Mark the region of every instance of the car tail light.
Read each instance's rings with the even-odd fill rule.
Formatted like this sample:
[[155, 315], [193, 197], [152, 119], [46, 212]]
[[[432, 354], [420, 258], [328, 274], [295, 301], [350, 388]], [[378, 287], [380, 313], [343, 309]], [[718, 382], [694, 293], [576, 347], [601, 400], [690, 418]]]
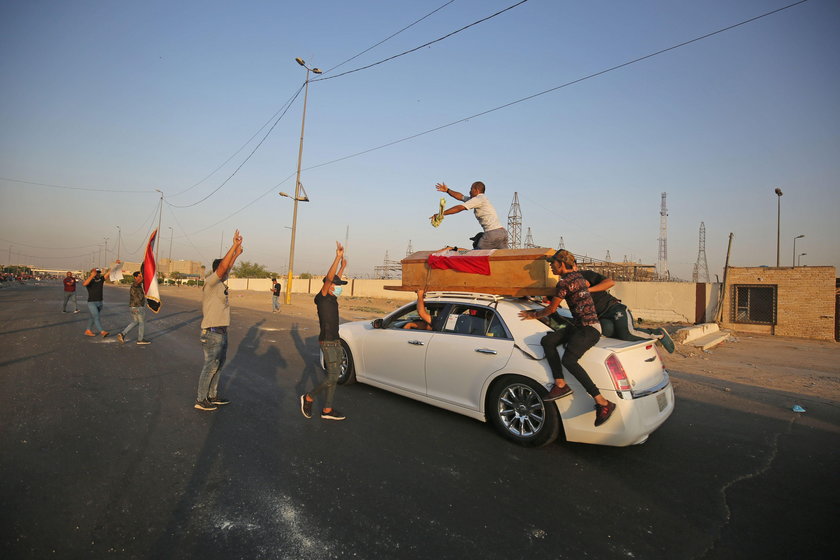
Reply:
[[609, 372], [615, 388], [619, 391], [627, 391], [631, 390], [630, 382], [620, 361], [616, 354], [612, 354], [605, 360], [605, 364]]

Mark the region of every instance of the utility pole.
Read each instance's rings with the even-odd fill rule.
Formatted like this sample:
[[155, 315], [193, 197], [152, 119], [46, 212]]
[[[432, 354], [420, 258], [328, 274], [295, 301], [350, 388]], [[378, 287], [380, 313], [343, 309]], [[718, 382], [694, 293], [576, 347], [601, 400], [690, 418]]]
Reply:
[[656, 268], [657, 275], [660, 280], [669, 280], [667, 243], [667, 203], [666, 201], [667, 193], [662, 191], [661, 196], [660, 223], [660, 235], [658, 240], [659, 244], [658, 255], [658, 260]]

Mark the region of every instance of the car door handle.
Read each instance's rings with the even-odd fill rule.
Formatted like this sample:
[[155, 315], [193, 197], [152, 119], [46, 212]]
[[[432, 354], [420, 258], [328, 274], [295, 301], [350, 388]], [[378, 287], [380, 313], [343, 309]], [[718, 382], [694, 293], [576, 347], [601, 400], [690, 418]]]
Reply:
[[407, 343], [414, 345], [423, 346], [424, 344], [425, 343], [419, 340], [411, 340]]
[[492, 354], [494, 355], [497, 354], [497, 351], [491, 349], [483, 348], [478, 348], [474, 350], [479, 353]]

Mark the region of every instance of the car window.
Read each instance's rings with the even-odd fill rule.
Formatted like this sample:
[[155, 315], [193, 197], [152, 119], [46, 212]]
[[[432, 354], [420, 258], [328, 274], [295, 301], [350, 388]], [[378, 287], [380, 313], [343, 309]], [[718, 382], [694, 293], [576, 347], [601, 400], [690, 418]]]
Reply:
[[506, 329], [498, 316], [492, 309], [466, 305], [454, 305], [446, 319], [442, 330], [446, 332], [469, 335], [504, 338], [508, 337]]
[[[416, 308], [416, 304], [408, 308], [402, 313], [392, 318], [388, 323], [387, 329], [403, 329], [407, 325], [405, 324], [422, 320]], [[426, 308], [432, 318], [432, 322], [434, 330], [438, 330], [437, 325], [439, 316], [444, 306], [443, 304], [427, 303]]]

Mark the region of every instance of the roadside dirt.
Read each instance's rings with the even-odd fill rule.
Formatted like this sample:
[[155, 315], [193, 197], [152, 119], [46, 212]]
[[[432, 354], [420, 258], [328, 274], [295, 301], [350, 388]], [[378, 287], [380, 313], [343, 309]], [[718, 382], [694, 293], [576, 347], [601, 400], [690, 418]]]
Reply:
[[[840, 344], [807, 339], [762, 335], [733, 333], [729, 340], [707, 351], [700, 350], [690, 345], [676, 343], [676, 352], [672, 354], [661, 351], [666, 366], [669, 370], [719, 380], [725, 388], [726, 383], [750, 386], [804, 395], [829, 403], [840, 403]], [[340, 301], [340, 315], [343, 320], [365, 320], [379, 317], [405, 303], [404, 300], [373, 298], [354, 298], [341, 296]], [[256, 292], [231, 292], [231, 306], [271, 312], [271, 294]], [[309, 295], [295, 294], [290, 305], [282, 304], [279, 314], [316, 319], [315, 307]], [[178, 297], [200, 302], [201, 289], [188, 287], [161, 287], [161, 298]], [[646, 327], [663, 326], [672, 334], [686, 325], [673, 323], [661, 324], [645, 323]]]

